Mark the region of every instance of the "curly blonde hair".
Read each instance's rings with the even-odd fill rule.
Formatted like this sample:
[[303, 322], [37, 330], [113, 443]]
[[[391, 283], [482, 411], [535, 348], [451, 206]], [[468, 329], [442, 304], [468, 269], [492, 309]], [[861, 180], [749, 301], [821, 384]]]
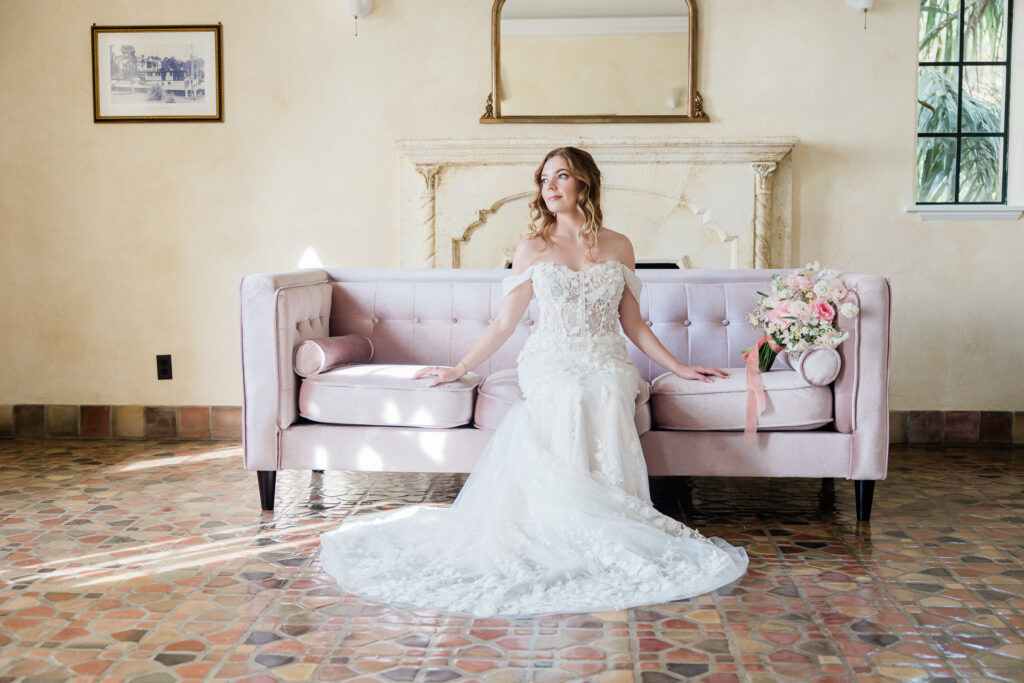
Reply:
[[560, 147], [549, 152], [538, 167], [535, 173], [536, 195], [529, 204], [531, 219], [528, 230], [524, 237], [529, 238], [539, 237], [545, 244], [543, 251], [554, 245], [549, 234], [556, 221], [556, 216], [547, 207], [542, 195], [541, 176], [545, 164], [553, 157], [561, 157], [565, 159], [569, 172], [581, 185], [577, 202], [584, 215], [584, 222], [579, 234], [586, 247], [586, 258], [593, 261], [592, 252], [597, 243], [597, 235], [602, 226], [603, 215], [600, 203], [600, 180], [601, 174], [592, 156], [587, 152], [575, 147]]

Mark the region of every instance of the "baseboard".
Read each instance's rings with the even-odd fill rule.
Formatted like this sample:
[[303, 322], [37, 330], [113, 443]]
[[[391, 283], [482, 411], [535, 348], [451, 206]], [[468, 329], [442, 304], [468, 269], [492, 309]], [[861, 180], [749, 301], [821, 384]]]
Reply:
[[[237, 406], [112, 406], [80, 405], [0, 405], [0, 437], [45, 437], [212, 440], [241, 438], [242, 410]], [[951, 411], [890, 411], [890, 444], [1006, 445], [1024, 446], [1024, 412], [955, 410]]]
[[39, 437], [209, 440], [241, 438], [242, 408], [237, 406], [119, 406], [97, 405], [37, 405], [0, 405], [0, 437]]
[[942, 411], [890, 411], [890, 444], [995, 445], [1024, 445], [1024, 412], [960, 410]]

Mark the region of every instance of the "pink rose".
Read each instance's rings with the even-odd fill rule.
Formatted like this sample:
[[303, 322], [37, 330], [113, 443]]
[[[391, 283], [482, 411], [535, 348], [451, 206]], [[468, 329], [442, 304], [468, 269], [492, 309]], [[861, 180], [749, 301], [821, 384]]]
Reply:
[[789, 308], [789, 314], [796, 317], [800, 323], [807, 324], [810, 322], [811, 314], [811, 307], [806, 302], [800, 301], [793, 301]]
[[835, 312], [831, 305], [824, 299], [819, 298], [811, 301], [811, 312], [820, 321], [826, 323], [830, 323], [834, 320]]
[[811, 279], [804, 276], [796, 275], [787, 278], [787, 286], [791, 289], [797, 291], [803, 290], [805, 291], [810, 290], [813, 286]]
[[791, 302], [787, 300], [779, 303], [769, 314], [769, 320], [785, 330], [793, 321], [782, 316], [792, 316], [791, 307]]

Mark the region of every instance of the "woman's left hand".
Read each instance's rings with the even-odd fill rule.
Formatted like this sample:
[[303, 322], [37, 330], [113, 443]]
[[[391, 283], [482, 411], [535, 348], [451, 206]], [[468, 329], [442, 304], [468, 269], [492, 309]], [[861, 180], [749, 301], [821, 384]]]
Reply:
[[708, 382], [712, 381], [711, 377], [727, 378], [728, 376], [725, 372], [720, 369], [706, 366], [682, 366], [672, 371], [678, 376], [685, 379], [690, 379]]
[[429, 382], [428, 386], [433, 387], [445, 383], [453, 382], [462, 377], [466, 373], [459, 369], [462, 364], [461, 362], [454, 367], [434, 366], [421, 368], [414, 373], [412, 379], [419, 379], [428, 376], [433, 376], [437, 378]]

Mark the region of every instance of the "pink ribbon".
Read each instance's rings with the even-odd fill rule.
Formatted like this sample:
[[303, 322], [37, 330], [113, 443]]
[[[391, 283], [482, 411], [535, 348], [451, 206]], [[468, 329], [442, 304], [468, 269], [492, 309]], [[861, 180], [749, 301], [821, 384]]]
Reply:
[[747, 397], [746, 408], [746, 418], [744, 432], [744, 443], [750, 445], [755, 443], [758, 416], [763, 413], [766, 407], [766, 395], [758, 366], [760, 350], [763, 345], [767, 343], [776, 352], [780, 351], [781, 347], [774, 343], [769, 335], [765, 335], [758, 340], [757, 344], [746, 351], [742, 357], [746, 364]]

